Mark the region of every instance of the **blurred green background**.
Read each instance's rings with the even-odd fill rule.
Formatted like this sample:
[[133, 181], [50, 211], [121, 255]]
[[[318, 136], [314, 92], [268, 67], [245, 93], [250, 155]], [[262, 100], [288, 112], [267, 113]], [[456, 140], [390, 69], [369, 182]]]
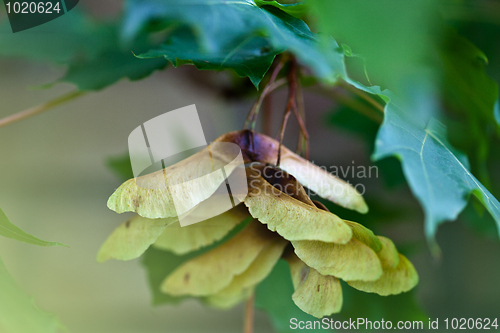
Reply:
[[[143, 81], [131, 83], [124, 81], [102, 92], [92, 94], [47, 113], [1, 129], [0, 142], [2, 156], [0, 160], [1, 180], [0, 203], [11, 220], [25, 230], [44, 239], [62, 242], [71, 248], [40, 248], [4, 238], [0, 239], [0, 252], [8, 269], [25, 291], [34, 297], [41, 308], [58, 315], [63, 323], [73, 332], [238, 332], [242, 324], [243, 306], [224, 312], [207, 308], [194, 301], [187, 301], [181, 305], [151, 308], [149, 290], [139, 261], [95, 263], [97, 249], [114, 228], [127, 218], [106, 209], [107, 198], [121, 182], [106, 166], [105, 160], [126, 151], [128, 134], [139, 124], [163, 112], [196, 103], [208, 139], [212, 141], [217, 135], [242, 126], [234, 114], [238, 112], [242, 116], [251, 103], [228, 103], [190, 81], [191, 69], [180, 68], [158, 73]], [[480, 236], [461, 223], [447, 223], [438, 231], [438, 241], [444, 253], [440, 263], [431, 258], [425, 246], [410, 257], [420, 274], [420, 283], [417, 289], [417, 301], [433, 317], [498, 317], [500, 302], [500, 245], [497, 239]], [[66, 85], [49, 90], [26, 90], [27, 86], [47, 82], [61, 74], [59, 70], [31, 63], [13, 60], [0, 62], [1, 116], [36, 105], [69, 89]], [[348, 165], [353, 161], [366, 163], [365, 147], [357, 137], [342, 131], [332, 131], [323, 119], [332, 106], [323, 98], [309, 93], [306, 102], [310, 115], [308, 125], [311, 129], [312, 160], [325, 165]], [[398, 242], [423, 241], [423, 215], [406, 188], [384, 192], [387, 206], [412, 206], [396, 223], [383, 227], [383, 233]], [[267, 316], [257, 312], [255, 332], [272, 332]], [[368, 194], [377, 191], [377, 180], [365, 180]], [[336, 141], [336, 146], [323, 144]]]
[[[243, 305], [226, 312], [205, 308], [196, 301], [187, 301], [178, 306], [164, 306], [152, 308], [145, 273], [140, 266], [140, 261], [96, 263], [95, 258], [98, 248], [114, 228], [127, 218], [106, 209], [107, 198], [122, 181], [106, 167], [106, 159], [126, 152], [128, 134], [139, 124], [165, 112], [196, 103], [208, 141], [223, 133], [241, 128], [244, 118], [252, 103], [252, 98], [226, 98], [212, 87], [214, 82], [231, 82], [232, 76], [228, 73], [199, 72], [190, 66], [156, 73], [144, 80], [136, 82], [123, 81], [103, 91], [90, 94], [47, 113], [0, 129], [0, 205], [12, 222], [28, 232], [44, 239], [68, 244], [69, 248], [40, 248], [0, 237], [0, 253], [9, 271], [24, 290], [33, 297], [41, 308], [56, 315], [69, 330], [76, 333], [223, 332], [241, 332]], [[464, 222], [448, 223], [439, 228], [437, 240], [443, 252], [440, 262], [431, 257], [424, 240], [422, 211], [405, 185], [387, 188], [384, 177], [395, 178], [400, 174], [396, 170], [377, 179], [361, 179], [367, 190], [366, 199], [381, 211], [387, 211], [387, 221], [372, 221], [371, 226], [380, 234], [391, 237], [410, 257], [421, 277], [415, 294], [416, 303], [425, 314], [442, 322], [445, 318], [500, 318], [500, 243], [494, 230], [490, 216], [477, 217], [471, 204], [459, 219]], [[307, 91], [305, 101], [311, 146], [311, 158], [316, 164], [330, 166], [371, 165], [368, 156], [370, 149], [361, 138], [331, 123], [331, 117], [344, 108], [314, 91]], [[63, 74], [62, 68], [15, 59], [1, 59], [0, 64], [0, 118], [42, 103], [74, 89], [68, 85], [58, 85], [48, 90], [34, 90], [25, 88], [54, 81]], [[473, 20], [461, 26], [463, 32], [484, 50], [490, 61], [489, 73], [497, 79], [500, 66], [497, 17], [492, 14], [494, 21], [475, 24]], [[80, 1], [95, 14], [104, 16], [115, 11], [119, 1]], [[376, 309], [368, 309], [352, 297], [345, 309], [350, 317], [377, 316]], [[275, 109], [273, 133], [277, 131], [286, 92], [280, 90], [272, 100]], [[257, 310], [255, 332], [273, 332], [270, 320]], [[287, 132], [286, 144], [293, 147], [298, 124], [292, 123]], [[492, 35], [488, 38], [482, 34], [482, 25], [492, 25]], [[495, 163], [491, 173], [493, 179], [500, 177], [500, 170]], [[397, 310], [398, 298], [389, 297], [391, 306]], [[404, 311], [396, 315], [401, 320], [407, 320]], [[467, 14], [456, 10], [456, 17]], [[471, 223], [485, 228], [471, 228]]]

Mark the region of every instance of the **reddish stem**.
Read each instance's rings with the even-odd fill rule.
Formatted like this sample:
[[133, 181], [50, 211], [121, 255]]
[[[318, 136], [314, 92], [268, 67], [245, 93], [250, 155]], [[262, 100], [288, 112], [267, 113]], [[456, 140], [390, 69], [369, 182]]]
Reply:
[[304, 149], [306, 159], [309, 159], [309, 136], [306, 127], [305, 109], [303, 93], [302, 87], [299, 80], [297, 80], [297, 97], [296, 95], [298, 114], [297, 119], [301, 128], [301, 132], [299, 135], [297, 146], [297, 153], [301, 155]]
[[251, 128], [254, 129], [260, 106], [267, 94], [268, 94], [286, 82], [280, 80], [276, 81], [277, 76], [283, 67], [285, 62], [281, 61], [276, 65], [273, 71], [270, 78], [269, 82], [267, 83], [258, 99], [253, 106], [248, 115], [244, 124], [244, 128], [248, 128], [251, 123]]
[[272, 129], [272, 95], [267, 95], [263, 102], [263, 109], [264, 109], [262, 121], [262, 130], [263, 134], [267, 135], [271, 135]]
[[254, 323], [254, 303], [255, 297], [253, 293], [252, 293], [250, 297], [248, 299], [245, 305], [244, 329], [244, 333], [253, 333]]
[[279, 138], [279, 144], [277, 160], [276, 165], [279, 166], [281, 158], [281, 150], [286, 126], [288, 119], [292, 110], [296, 109], [296, 105], [295, 94], [297, 85], [296, 82], [296, 63], [293, 59], [290, 63], [290, 70], [288, 74], [289, 90], [288, 99], [282, 123]]

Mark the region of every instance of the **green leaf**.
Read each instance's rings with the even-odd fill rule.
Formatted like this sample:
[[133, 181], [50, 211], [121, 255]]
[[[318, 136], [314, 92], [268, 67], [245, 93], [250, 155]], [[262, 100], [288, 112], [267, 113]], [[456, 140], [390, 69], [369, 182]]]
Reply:
[[138, 55], [141, 59], [163, 57], [171, 62], [175, 67], [185, 64], [194, 64], [199, 70], [217, 70], [232, 69], [241, 77], [249, 77], [252, 83], [257, 87], [271, 65], [276, 54], [267, 40], [260, 36], [256, 35], [247, 37], [242, 40], [238, 40], [231, 44], [227, 45], [215, 52], [208, 53], [203, 51], [197, 42], [196, 37], [190, 29], [179, 29], [167, 42], [156, 49], [152, 49], [145, 53]]
[[[133, 52], [140, 53], [154, 45], [145, 41], [145, 36], [140, 36], [132, 41], [131, 45], [122, 45], [119, 36], [119, 23], [96, 23], [90, 17], [77, 10], [73, 10], [63, 16], [40, 26], [13, 34], [7, 20], [5, 20], [0, 27], [0, 56], [11, 57], [20, 57], [40, 61], [48, 61], [68, 65], [68, 69], [65, 75], [57, 82], [63, 81], [75, 84], [81, 90], [100, 90], [112, 84], [125, 77], [131, 80], [141, 79], [149, 75], [155, 70], [162, 69], [167, 65], [167, 61], [163, 59], [151, 59], [142, 61], [134, 56]], [[52, 84], [43, 86], [49, 88]]]
[[80, 11], [76, 9], [56, 19], [33, 28], [15, 33], [12, 33], [10, 25], [6, 17], [0, 24], [0, 56], [16, 58], [24, 58], [39, 61], [47, 61], [59, 63], [66, 63], [77, 58], [82, 59], [91, 59], [99, 54], [109, 38], [109, 31], [100, 24], [94, 22]]
[[391, 156], [396, 156], [402, 163], [403, 171], [412, 191], [423, 207], [425, 212], [425, 230], [427, 238], [431, 242], [433, 253], [437, 254], [439, 250], [435, 242], [434, 236], [438, 225], [445, 221], [455, 220], [460, 212], [465, 208], [469, 195], [473, 193], [492, 215], [500, 229], [500, 203], [493, 196], [473, 175], [470, 171], [467, 157], [452, 147], [448, 142], [446, 136], [445, 126], [431, 117], [435, 108], [433, 104], [434, 95], [430, 91], [434, 92], [435, 87], [426, 87], [423, 81], [415, 80], [409, 94], [402, 98], [387, 90], [382, 91], [378, 86], [367, 87], [351, 79], [345, 78], [348, 82], [359, 89], [380, 96], [386, 103], [384, 120], [377, 136], [373, 159], [378, 160]]
[[[346, 49], [348, 54], [355, 52], [363, 55], [372, 78], [398, 92], [400, 101], [390, 100], [391, 93], [376, 87], [363, 87], [346, 77], [352, 83], [360, 89], [380, 96], [387, 102], [385, 118], [376, 139], [374, 160], [396, 155], [402, 162], [404, 173], [413, 192], [424, 208], [426, 215], [426, 235], [432, 242], [437, 226], [444, 221], [454, 220], [466, 205], [468, 196], [472, 193], [477, 196], [500, 226], [500, 212], [499, 203], [468, 169], [466, 158], [452, 149], [436, 122], [428, 120], [439, 113], [437, 95], [444, 92], [448, 106], [465, 114], [465, 131], [460, 131], [460, 135], [467, 144], [467, 151], [475, 157], [474, 171], [488, 184], [488, 176], [485, 164], [488, 153], [488, 146], [497, 113], [498, 87], [486, 74], [484, 68], [485, 55], [471, 43], [443, 27], [437, 16], [419, 14], [425, 9], [432, 14], [437, 4], [429, 1], [399, 2], [394, 0], [368, 5], [361, 1], [346, 2], [320, 0], [309, 3], [320, 30], [331, 34], [351, 47]], [[443, 91], [434, 83], [443, 81]], [[407, 103], [403, 107], [402, 99]]]
[[[369, 154], [373, 154], [375, 140], [380, 126], [380, 124], [369, 118], [347, 107], [342, 107], [341, 109], [337, 110], [332, 114], [328, 115], [327, 121], [336, 127], [339, 127], [362, 138], [368, 148]], [[399, 162], [395, 157], [390, 157], [375, 161], [376, 170], [379, 171], [386, 185], [390, 188], [396, 187], [405, 183], [405, 179]], [[376, 207], [380, 207], [380, 205], [367, 205], [373, 209]], [[370, 216], [372, 215], [372, 211], [370, 211]]]
[[106, 48], [94, 58], [78, 61], [78, 60], [71, 62], [66, 73], [59, 81], [63, 81], [75, 84], [79, 90], [100, 90], [114, 83], [123, 78], [127, 78], [131, 80], [138, 80], [146, 77], [156, 70], [164, 69], [168, 62], [164, 59], [151, 59], [141, 60], [134, 56], [134, 53], [140, 53], [152, 46], [152, 44], [147, 43], [144, 36], [138, 37], [131, 45], [126, 47], [119, 44], [118, 30], [112, 29], [109, 40], [107, 41]]
[[134, 56], [131, 50], [122, 51], [114, 50], [102, 54], [96, 59], [86, 62], [71, 64], [65, 76], [59, 81], [64, 81], [75, 84], [79, 90], [100, 90], [115, 83], [123, 78], [127, 78], [132, 81], [142, 79], [148, 76], [156, 70], [163, 69], [168, 63], [163, 59], [150, 59], [142, 61]]
[[0, 235], [9, 238], [22, 242], [30, 244], [48, 247], [51, 246], [67, 246], [61, 243], [53, 242], [48, 242], [40, 239], [25, 232], [18, 227], [11, 223], [1, 208], [0, 211]]
[[500, 227], [500, 203], [493, 196], [468, 170], [466, 157], [451, 148], [446, 139], [445, 126], [433, 119], [426, 124], [417, 121], [414, 116], [410, 115], [407, 107], [400, 101], [393, 99], [387, 105], [385, 111], [385, 118], [377, 138], [374, 159], [380, 159], [394, 154], [401, 160], [404, 173], [413, 192], [422, 205], [426, 214], [425, 229], [427, 237], [433, 242], [437, 226], [444, 221], [455, 220], [460, 212], [465, 208], [468, 196], [472, 193], [482, 202]]
[[[335, 82], [339, 76], [344, 75], [343, 54], [334, 40], [329, 38], [327, 43], [320, 43], [318, 38], [303, 21], [288, 14], [275, 4], [271, 4], [260, 7], [252, 0], [229, 1], [219, 0], [187, 0], [183, 1], [167, 0], [129, 0], [126, 7], [124, 37], [129, 40], [146, 30], [162, 30], [173, 25], [188, 27], [196, 39], [197, 45], [190, 44], [186, 50], [168, 47], [164, 55], [171, 59], [185, 60], [199, 65], [204, 58], [213, 66], [219, 66], [221, 55], [233, 55], [223, 64], [228, 68], [235, 68], [239, 74], [243, 73], [242, 66], [255, 66], [255, 53], [246, 59], [238, 56], [249, 51], [245, 45], [251, 42], [260, 47], [264, 44], [263, 38], [267, 41], [269, 50], [263, 51], [261, 57], [268, 57], [272, 54], [277, 54], [286, 50], [294, 54], [301, 63], [309, 68], [321, 79], [328, 82]], [[265, 72], [268, 63], [262, 59], [262, 65], [257, 73]], [[162, 55], [161, 52], [154, 51], [153, 55]], [[251, 79], [257, 84], [256, 75]], [[193, 54], [193, 50], [202, 54]]]
[[[296, 306], [292, 299], [292, 295], [294, 292], [294, 288], [288, 264], [283, 260], [279, 260], [270, 275], [257, 287], [255, 295], [255, 303], [256, 307], [266, 312], [269, 316], [277, 332], [281, 333], [296, 332], [291, 327], [291, 319], [296, 317], [297, 321], [316, 321], [318, 319], [304, 312]], [[319, 329], [314, 330], [308, 330], [308, 332], [324, 332], [327, 330]]]
[[487, 60], [485, 54], [465, 38], [450, 30], [440, 53], [440, 64], [443, 71], [443, 96], [447, 107], [453, 111], [453, 116], [457, 120], [455, 124], [456, 129], [450, 138], [455, 145], [466, 152], [471, 158], [472, 170], [486, 187], [490, 188], [490, 179], [486, 165], [490, 152], [492, 138], [496, 135], [500, 138], [500, 127], [495, 119], [498, 106], [498, 84], [486, 74], [485, 67]]
[[272, 0], [255, 0], [255, 4], [260, 7], [265, 6], [273, 6], [280, 9], [290, 15], [298, 18], [303, 16], [307, 12], [307, 8], [304, 2], [300, 2], [289, 4], [282, 4], [276, 1]]
[[466, 113], [489, 122], [495, 122], [494, 108], [498, 100], [499, 89], [497, 83], [486, 74], [485, 66], [488, 62], [486, 55], [467, 39], [459, 35], [455, 31], [450, 31], [441, 52], [441, 59], [444, 71], [444, 77], [445, 81], [443, 86], [447, 103], [455, 110]]
[[53, 333], [58, 332], [61, 325], [55, 316], [45, 312], [36, 306], [32, 298], [25, 294], [8, 272], [3, 262], [0, 257], [0, 332], [11, 333]]
[[495, 102], [494, 109], [494, 116], [496, 121], [499, 126], [500, 124], [500, 101], [498, 98]]

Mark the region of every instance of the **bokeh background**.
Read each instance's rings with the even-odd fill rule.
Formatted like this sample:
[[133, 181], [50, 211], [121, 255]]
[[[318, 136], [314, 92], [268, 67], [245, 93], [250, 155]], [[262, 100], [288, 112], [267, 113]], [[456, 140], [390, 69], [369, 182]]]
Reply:
[[[94, 260], [99, 247], [113, 229], [127, 218], [126, 214], [119, 215], [106, 208], [107, 198], [122, 182], [106, 165], [110, 157], [123, 155], [127, 150], [127, 138], [130, 132], [141, 123], [165, 112], [196, 103], [208, 141], [228, 131], [240, 129], [253, 101], [251, 97], [230, 98], [212, 86], [232, 80], [231, 74], [200, 72], [191, 67], [171, 68], [136, 82], [123, 81], [102, 91], [93, 93], [43, 114], [0, 129], [0, 205], [12, 222], [26, 231], [43, 239], [64, 243], [70, 247], [40, 248], [4, 238], [0, 238], [0, 252], [7, 267], [20, 286], [46, 311], [56, 314], [69, 330], [76, 333], [238, 332], [242, 329], [243, 305], [228, 311], [219, 311], [207, 308], [195, 301], [187, 301], [178, 306], [164, 306], [153, 308], [145, 274], [139, 261], [98, 263]], [[489, 216], [476, 217], [472, 204], [461, 216], [458, 222], [448, 223], [439, 228], [437, 239], [443, 253], [440, 260], [432, 258], [424, 240], [422, 211], [405, 184], [389, 187], [385, 178], [399, 178], [397, 169], [393, 174], [380, 174], [378, 178], [355, 180], [366, 185], [366, 197], [387, 212], [387, 224], [376, 220], [378, 233], [392, 237], [397, 244], [407, 245], [407, 253], [419, 272], [420, 282], [416, 291], [416, 304], [431, 318], [500, 318], [500, 243], [496, 234], [488, 231], [495, 228]], [[336, 166], [371, 165], [369, 158], [370, 147], [358, 136], [332, 123], [332, 117], [344, 107], [314, 90], [307, 90], [305, 102], [311, 146], [311, 160], [320, 165]], [[72, 90], [73, 86], [61, 84], [47, 90], [28, 88], [56, 80], [62, 75], [64, 69], [16, 59], [1, 59], [0, 64], [0, 118], [44, 102]], [[120, 6], [120, 1], [84, 1], [80, 3], [98, 16], [113, 15]], [[272, 99], [275, 121], [272, 131], [276, 133], [284, 106], [285, 92], [280, 91]], [[271, 325], [265, 314], [256, 311], [256, 332], [273, 332]], [[287, 130], [287, 142], [293, 148], [297, 127], [294, 122]], [[490, 67], [499, 68], [500, 58], [490, 57]], [[488, 39], [481, 34], [485, 47], [500, 40]], [[499, 177], [500, 169], [493, 169], [492, 177]], [[359, 303], [361, 317], [364, 305]], [[484, 226], [475, 229], [471, 224]], [[400, 320], [407, 320], [402, 312]]]

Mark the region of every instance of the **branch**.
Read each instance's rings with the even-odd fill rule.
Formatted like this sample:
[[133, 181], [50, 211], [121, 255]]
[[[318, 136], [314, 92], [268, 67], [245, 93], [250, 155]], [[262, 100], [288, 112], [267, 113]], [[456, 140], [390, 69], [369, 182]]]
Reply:
[[301, 84], [299, 78], [296, 81], [296, 108], [293, 108], [300, 127], [301, 131], [300, 131], [296, 150], [297, 154], [301, 154], [304, 150], [306, 160], [309, 159], [309, 136], [306, 128], [305, 109], [303, 92]]
[[281, 156], [281, 151], [284, 134], [288, 119], [292, 110], [296, 110], [296, 101], [295, 97], [297, 84], [296, 75], [296, 62], [292, 61], [290, 64], [290, 71], [288, 74], [289, 92], [288, 99], [285, 112], [283, 119], [281, 128], [279, 136], [279, 144], [277, 160], [276, 164], [279, 168]]
[[270, 136], [272, 131], [272, 95], [267, 95], [264, 99], [262, 109], [263, 107], [262, 128], [262, 133], [266, 135]]
[[80, 91], [76, 91], [64, 95], [45, 103], [14, 114], [6, 117], [0, 120], [0, 127], [6, 126], [24, 119], [31, 117], [49, 110], [59, 105], [70, 101], [85, 94], [87, 92]]

